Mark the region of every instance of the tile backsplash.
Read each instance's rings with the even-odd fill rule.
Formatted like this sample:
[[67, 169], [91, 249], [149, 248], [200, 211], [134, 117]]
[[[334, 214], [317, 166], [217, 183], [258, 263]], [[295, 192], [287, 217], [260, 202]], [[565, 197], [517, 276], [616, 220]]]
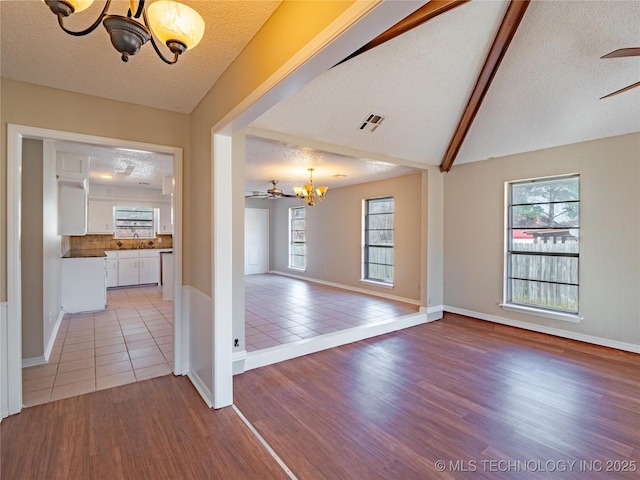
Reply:
[[[107, 250], [132, 249], [138, 248], [140, 243], [144, 243], [146, 248], [172, 248], [172, 235], [159, 235], [155, 238], [147, 238], [139, 240], [135, 239], [122, 239], [114, 238], [113, 235], [105, 234], [101, 235], [92, 235], [64, 237], [70, 239], [70, 250], [90, 250], [94, 249]], [[148, 244], [152, 241], [152, 247]], [[163, 239], [160, 244], [159, 239]], [[118, 243], [122, 243], [121, 247]]]

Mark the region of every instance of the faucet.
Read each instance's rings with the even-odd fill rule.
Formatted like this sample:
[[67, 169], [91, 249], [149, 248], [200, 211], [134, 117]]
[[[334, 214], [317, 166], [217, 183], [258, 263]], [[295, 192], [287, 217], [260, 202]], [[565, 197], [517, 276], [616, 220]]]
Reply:
[[137, 248], [141, 248], [141, 244], [139, 236], [137, 233], [134, 233], [133, 238], [135, 241], [136, 239], [138, 240], [137, 244]]

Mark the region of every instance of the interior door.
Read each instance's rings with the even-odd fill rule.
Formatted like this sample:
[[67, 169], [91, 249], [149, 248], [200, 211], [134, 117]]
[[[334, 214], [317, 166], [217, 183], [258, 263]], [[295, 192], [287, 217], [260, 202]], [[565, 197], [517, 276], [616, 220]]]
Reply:
[[245, 275], [267, 273], [269, 269], [269, 209], [245, 208]]

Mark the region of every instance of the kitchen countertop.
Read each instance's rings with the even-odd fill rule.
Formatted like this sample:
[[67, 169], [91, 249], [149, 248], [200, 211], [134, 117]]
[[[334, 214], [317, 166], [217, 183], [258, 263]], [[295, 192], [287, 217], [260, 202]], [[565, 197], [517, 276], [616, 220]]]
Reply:
[[106, 249], [105, 252], [133, 251], [158, 251], [161, 253], [170, 252], [174, 251], [172, 247], [165, 248], [161, 247], [157, 248], [126, 248], [110, 249]]
[[62, 256], [62, 258], [85, 258], [102, 257], [106, 257], [106, 252], [102, 249], [81, 249], [83, 250], [77, 249], [79, 250], [71, 250]]

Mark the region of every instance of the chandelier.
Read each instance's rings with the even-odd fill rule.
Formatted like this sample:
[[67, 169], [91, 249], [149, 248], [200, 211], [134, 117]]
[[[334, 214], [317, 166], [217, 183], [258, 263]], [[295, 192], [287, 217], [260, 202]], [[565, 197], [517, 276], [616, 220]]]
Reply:
[[[86, 29], [81, 31], [71, 31], [64, 26], [64, 18], [86, 9], [92, 4], [94, 0], [42, 0], [58, 18], [58, 22], [63, 31], [74, 36], [83, 36], [92, 32], [102, 23], [110, 36], [112, 45], [121, 55], [122, 62], [127, 62], [130, 56], [136, 55], [144, 44], [150, 40], [153, 47], [159, 57], [168, 64], [176, 63], [180, 54], [196, 46], [200, 41], [204, 33], [205, 23], [201, 16], [193, 9], [181, 3], [171, 0], [158, 0], [150, 5], [145, 10], [145, 0], [129, 0], [130, 7], [126, 16], [107, 14], [112, 0], [106, 0], [104, 8], [95, 22]], [[173, 54], [173, 59], [168, 59], [160, 52], [153, 35], [165, 44]], [[142, 17], [142, 23], [135, 20]]]
[[325, 197], [326, 192], [328, 188], [327, 186], [322, 186], [314, 187], [312, 175], [313, 175], [314, 168], [308, 168], [310, 175], [309, 183], [301, 187], [292, 187], [297, 198], [308, 206], [313, 206], [322, 201]]

